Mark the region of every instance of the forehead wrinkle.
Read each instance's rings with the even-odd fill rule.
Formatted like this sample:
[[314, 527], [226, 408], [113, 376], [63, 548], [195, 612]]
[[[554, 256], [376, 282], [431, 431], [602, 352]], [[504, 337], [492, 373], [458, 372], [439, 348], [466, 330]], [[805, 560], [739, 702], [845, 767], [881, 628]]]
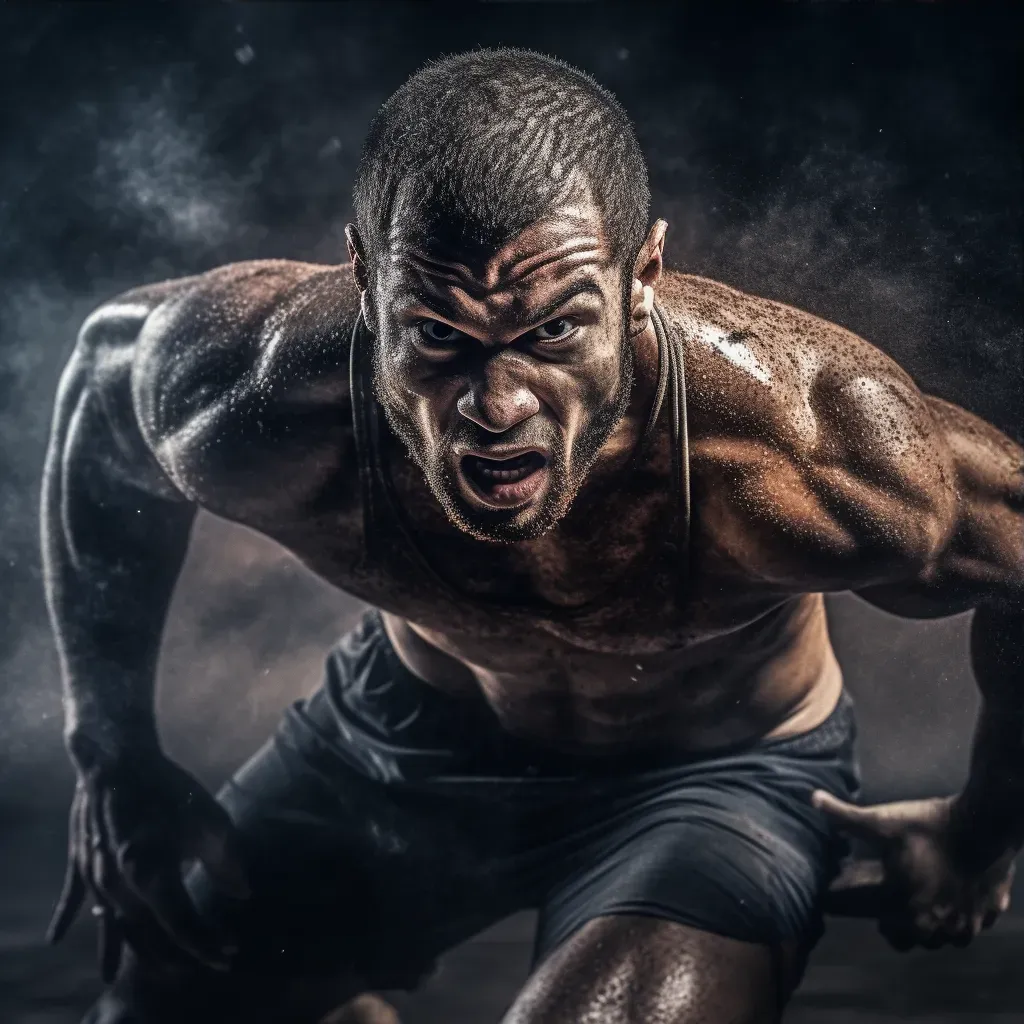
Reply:
[[598, 239], [589, 238], [569, 243], [562, 247], [563, 251], [555, 250], [524, 257], [503, 267], [496, 268], [495, 276], [499, 277], [508, 276], [508, 284], [520, 283], [536, 272], [555, 263], [565, 262], [573, 270], [578, 265], [594, 262], [598, 263], [602, 262], [602, 253]]
[[[597, 239], [575, 241], [561, 251], [534, 253], [504, 267], [489, 262], [484, 279], [479, 278], [463, 264], [432, 259], [414, 251], [394, 256], [395, 262], [403, 263], [422, 284], [439, 280], [455, 285], [475, 298], [484, 298], [514, 287], [526, 285], [531, 276], [541, 271], [567, 276], [574, 275], [589, 264], [605, 265]], [[516, 266], [523, 267], [519, 273], [514, 273]]]
[[426, 308], [458, 325], [482, 324], [489, 329], [496, 325], [503, 329], [499, 333], [517, 337], [527, 325], [531, 327], [546, 321], [561, 307], [581, 295], [587, 294], [603, 300], [605, 296], [598, 280], [589, 274], [568, 283], [552, 296], [550, 287], [546, 292], [552, 297], [530, 302], [520, 289], [501, 290], [480, 298], [474, 297], [460, 290], [406, 287], [406, 293]]
[[465, 264], [445, 261], [429, 257], [415, 250], [410, 249], [403, 252], [395, 253], [392, 257], [393, 262], [408, 265], [418, 277], [433, 277], [459, 284], [466, 282], [473, 283], [473, 274]]
[[406, 281], [403, 291], [421, 305], [452, 321], [465, 323], [474, 320], [485, 323], [490, 322], [495, 316], [489, 311], [483, 296], [476, 296], [449, 279], [443, 278], [444, 284], [438, 284], [438, 277], [424, 272], [421, 268], [411, 265], [410, 269], [415, 279]]

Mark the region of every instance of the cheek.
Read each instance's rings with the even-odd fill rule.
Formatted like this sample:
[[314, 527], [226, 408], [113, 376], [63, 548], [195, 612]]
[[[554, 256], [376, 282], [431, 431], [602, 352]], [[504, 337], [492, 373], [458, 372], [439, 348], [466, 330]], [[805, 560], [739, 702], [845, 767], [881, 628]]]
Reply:
[[436, 429], [442, 430], [458, 399], [460, 384], [449, 375], [440, 376], [435, 366], [417, 356], [415, 352], [403, 347], [386, 350], [379, 364], [379, 369], [392, 402], [404, 406], [409, 412], [410, 416], [426, 434], [433, 434]]
[[566, 390], [568, 406], [574, 420], [584, 422], [588, 420], [617, 396], [621, 378], [622, 366], [617, 350], [598, 355], [592, 358], [573, 375]]

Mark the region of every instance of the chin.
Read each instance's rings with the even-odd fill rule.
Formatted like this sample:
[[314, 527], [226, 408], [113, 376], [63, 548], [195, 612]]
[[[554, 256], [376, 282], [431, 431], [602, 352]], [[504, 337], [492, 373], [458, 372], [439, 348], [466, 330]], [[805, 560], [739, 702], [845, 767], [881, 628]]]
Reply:
[[510, 520], [502, 521], [490, 521], [479, 515], [463, 512], [456, 515], [449, 515], [452, 521], [459, 529], [478, 540], [490, 543], [508, 545], [536, 539], [542, 536], [552, 528], [561, 516], [551, 517], [538, 513], [525, 516], [518, 516]]
[[556, 487], [550, 479], [542, 491], [533, 497], [526, 505], [514, 508], [489, 508], [472, 492], [472, 488], [463, 480], [454, 478], [449, 472], [438, 478], [427, 480], [453, 525], [475, 539], [495, 544], [510, 544], [537, 539], [554, 527], [565, 515], [571, 504], [571, 495], [559, 494], [564, 488]]

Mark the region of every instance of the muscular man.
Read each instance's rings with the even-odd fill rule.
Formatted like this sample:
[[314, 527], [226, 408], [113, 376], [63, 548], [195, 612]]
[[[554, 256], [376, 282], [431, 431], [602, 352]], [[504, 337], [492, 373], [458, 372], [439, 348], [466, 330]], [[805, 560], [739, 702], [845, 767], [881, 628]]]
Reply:
[[[1022, 449], [972, 414], [922, 393], [892, 360], [850, 332], [778, 303], [662, 267], [666, 222], [650, 222], [645, 166], [625, 113], [593, 80], [553, 59], [521, 51], [478, 51], [430, 64], [389, 99], [371, 127], [358, 174], [347, 266], [258, 261], [133, 290], [87, 319], [60, 386], [43, 496], [46, 580], [66, 678], [67, 742], [79, 779], [72, 810], [69, 874], [53, 928], [58, 938], [87, 897], [96, 903], [111, 972], [123, 937], [130, 949], [90, 1021], [315, 1021], [364, 990], [415, 986], [445, 950], [514, 910], [540, 908], [534, 970], [506, 1024], [757, 1022], [776, 1020], [821, 929], [822, 898], [845, 847], [836, 824], [875, 843], [891, 898], [882, 928], [895, 945], [965, 943], [1007, 906], [1012, 859], [1024, 839], [1024, 529]], [[215, 799], [161, 752], [151, 697], [161, 629], [197, 507], [263, 532], [373, 609], [329, 654], [323, 687], [287, 712], [279, 730]], [[828, 636], [822, 594], [846, 589], [898, 615], [943, 616], [975, 608], [970, 652], [983, 701], [970, 777], [958, 797], [859, 809], [851, 707]]]

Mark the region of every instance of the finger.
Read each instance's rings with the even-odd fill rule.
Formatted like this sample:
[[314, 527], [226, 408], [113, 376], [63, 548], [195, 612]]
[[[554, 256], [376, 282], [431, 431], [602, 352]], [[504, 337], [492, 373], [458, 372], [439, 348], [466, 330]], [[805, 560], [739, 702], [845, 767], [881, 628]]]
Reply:
[[830, 886], [830, 891], [861, 890], [870, 887], [875, 887], [883, 885], [885, 881], [885, 869], [882, 861], [875, 859], [855, 860], [843, 861], [839, 874]]
[[105, 799], [98, 805], [90, 806], [87, 820], [89, 828], [88, 841], [91, 884], [98, 903], [94, 910], [97, 921], [97, 946], [100, 974], [104, 984], [110, 984], [116, 976], [121, 959], [123, 940], [123, 933], [115, 911], [124, 910], [123, 889], [113, 855], [109, 847], [109, 834], [102, 809]]
[[812, 795], [812, 805], [824, 813], [839, 827], [854, 837], [871, 842], [891, 839], [896, 834], [896, 822], [885, 814], [885, 805], [878, 807], [863, 807], [848, 803], [823, 790], [817, 790]]
[[194, 843], [194, 852], [206, 868], [215, 884], [228, 895], [237, 899], [247, 899], [251, 894], [239, 838], [234, 826], [227, 814], [217, 805], [220, 815], [213, 816], [200, 831]]
[[176, 863], [143, 861], [133, 857], [127, 857], [124, 862], [124, 877], [127, 884], [144, 903], [159, 926], [178, 947], [200, 962], [214, 969], [227, 970], [229, 956], [233, 951], [220, 942], [210, 927], [199, 915], [188, 896]]
[[120, 924], [115, 914], [108, 909], [100, 907], [101, 913], [97, 915], [100, 971], [104, 985], [108, 985], [114, 981], [120, 964], [122, 951], [123, 936]]
[[885, 872], [883, 863], [878, 860], [847, 860], [842, 863], [839, 873], [830, 885], [824, 900], [825, 911], [832, 915], [851, 917], [878, 917], [884, 908], [885, 892]]
[[86, 818], [88, 828], [87, 845], [88, 880], [97, 899], [105, 906], [119, 907], [118, 897], [117, 872], [112, 852], [107, 841], [107, 833], [100, 811], [94, 806], [90, 806]]
[[87, 890], [77, 865], [73, 859], [69, 858], [62, 891], [47, 930], [46, 938], [48, 943], [55, 944], [61, 941], [80, 910], [85, 900]]
[[46, 939], [51, 945], [61, 941], [83, 905], [87, 894], [87, 888], [78, 865], [77, 850], [80, 839], [80, 811], [82, 802], [80, 792], [76, 791], [69, 816], [69, 839], [66, 871], [61, 893], [47, 929]]
[[984, 914], [981, 923], [981, 928], [984, 930], [990, 929], [995, 923], [999, 916], [1000, 910], [991, 909]]

